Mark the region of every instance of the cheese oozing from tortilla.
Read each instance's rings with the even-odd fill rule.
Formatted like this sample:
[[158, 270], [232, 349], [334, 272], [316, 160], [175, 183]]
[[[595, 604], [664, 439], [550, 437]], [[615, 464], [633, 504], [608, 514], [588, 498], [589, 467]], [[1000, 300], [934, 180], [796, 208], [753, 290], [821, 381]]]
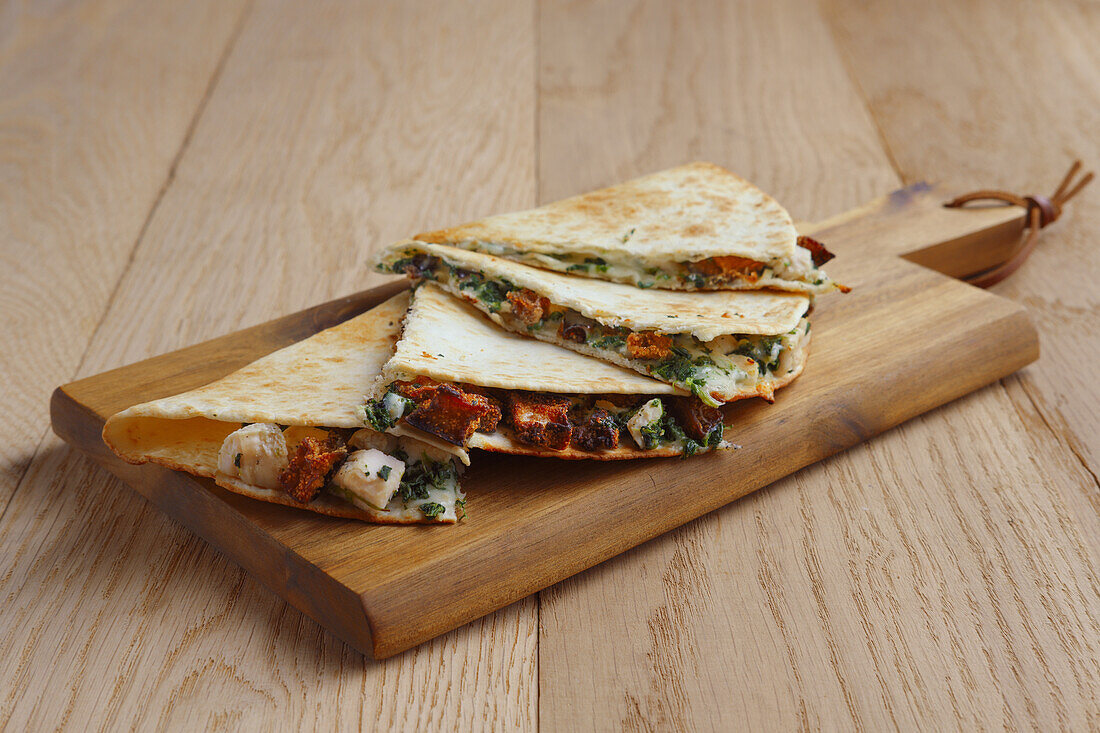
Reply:
[[658, 425], [664, 415], [663, 405], [659, 399], [654, 399], [641, 406], [627, 422], [627, 427], [632, 437], [639, 446], [644, 449], [652, 447], [653, 437], [648, 438], [645, 431], [650, 432], [654, 426]]
[[723, 258], [709, 258], [692, 261], [671, 262], [649, 265], [628, 254], [604, 251], [557, 253], [533, 249], [521, 250], [506, 243], [478, 241], [455, 241], [452, 246], [505, 258], [531, 266], [568, 274], [612, 281], [644, 289], [655, 288], [692, 291], [697, 290], [753, 290], [766, 288], [814, 294], [821, 294], [846, 289], [829, 278], [825, 271], [815, 265], [809, 251], [797, 246], [790, 255], [761, 262], [746, 259], [743, 266], [724, 270], [721, 265]]
[[755, 396], [771, 400], [775, 390], [798, 377], [805, 361], [809, 337], [809, 320], [795, 312], [793, 326], [776, 334], [723, 333], [704, 340], [686, 330], [676, 333], [677, 325], [666, 326], [664, 331], [635, 330], [603, 318], [592, 318], [555, 302], [553, 290], [537, 291], [518, 286], [506, 278], [470, 271], [449, 260], [446, 248], [433, 247], [430, 254], [415, 251], [393, 252], [385, 261], [391, 272], [431, 280], [453, 295], [471, 303], [499, 325], [511, 331], [551, 343], [628, 368], [683, 389], [710, 406]]

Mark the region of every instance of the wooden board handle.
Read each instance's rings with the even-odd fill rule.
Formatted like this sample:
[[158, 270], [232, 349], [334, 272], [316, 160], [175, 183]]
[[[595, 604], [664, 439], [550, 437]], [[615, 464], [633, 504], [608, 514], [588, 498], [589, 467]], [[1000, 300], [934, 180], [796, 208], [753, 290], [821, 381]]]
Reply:
[[821, 240], [831, 251], [844, 256], [877, 256], [892, 254], [953, 277], [959, 278], [992, 267], [1008, 258], [1018, 244], [1024, 228], [1026, 211], [1022, 207], [998, 205], [963, 208], [945, 208], [944, 204], [960, 193], [940, 184], [917, 183], [873, 200], [857, 208], [820, 222], [799, 224], [798, 231]]

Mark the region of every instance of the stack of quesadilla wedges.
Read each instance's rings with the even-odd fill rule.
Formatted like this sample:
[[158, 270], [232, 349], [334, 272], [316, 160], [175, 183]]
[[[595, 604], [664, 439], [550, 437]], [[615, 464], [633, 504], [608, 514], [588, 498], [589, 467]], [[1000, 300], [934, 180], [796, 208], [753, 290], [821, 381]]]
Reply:
[[457, 480], [473, 449], [538, 457], [604, 460], [688, 456], [727, 448], [721, 405], [754, 396], [772, 401], [775, 391], [797, 379], [807, 361], [813, 296], [845, 287], [830, 280], [820, 267], [832, 256], [820, 243], [798, 236], [785, 209], [753, 185], [716, 166], [698, 162], [541, 207], [416, 236], [391, 245], [376, 259], [377, 270], [410, 277], [413, 288], [334, 328], [280, 350], [202, 388], [129, 408], [107, 420], [102, 434], [107, 445], [129, 463], [152, 462], [213, 479], [222, 488], [251, 498], [374, 523], [452, 523], [465, 516], [465, 497]]
[[[848, 289], [830, 280], [820, 268], [831, 256], [821, 243], [798, 236], [786, 210], [757, 188], [719, 167], [698, 162], [523, 212], [505, 214], [400, 241], [385, 250], [375, 263], [379, 271], [409, 276], [417, 290], [400, 339], [364, 409], [364, 419], [378, 430], [437, 439], [465, 447], [568, 458], [617, 458], [689, 455], [725, 447], [720, 406], [756, 395], [771, 402], [775, 391], [793, 381], [804, 370], [810, 338], [809, 314], [814, 294]], [[569, 361], [564, 349], [589, 358]]]

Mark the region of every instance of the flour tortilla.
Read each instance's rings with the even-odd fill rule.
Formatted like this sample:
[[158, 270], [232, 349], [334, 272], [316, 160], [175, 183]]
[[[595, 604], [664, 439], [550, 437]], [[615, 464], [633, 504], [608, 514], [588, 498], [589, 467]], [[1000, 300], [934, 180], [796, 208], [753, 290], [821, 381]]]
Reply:
[[[394, 380], [412, 380], [421, 375], [442, 382], [454, 382], [486, 387], [542, 393], [570, 394], [683, 395], [687, 393], [673, 386], [599, 360], [578, 354], [551, 344], [517, 335], [497, 327], [471, 306], [449, 295], [433, 283], [426, 282], [418, 287], [406, 318], [402, 335], [375, 386], [374, 395], [380, 397]], [[468, 447], [510, 454], [559, 458], [609, 460], [679, 456], [679, 448], [664, 446], [646, 451], [637, 447], [625, 432], [617, 448], [598, 452], [581, 451], [573, 447], [560, 451], [525, 444], [499, 432], [493, 434], [473, 433]], [[398, 423], [404, 435], [427, 435], [415, 428]]]
[[[636, 281], [615, 264], [639, 269], [669, 267], [714, 257], [739, 257], [767, 264], [807, 260], [810, 255], [797, 247], [798, 234], [788, 212], [774, 199], [749, 182], [716, 165], [698, 161], [528, 210], [497, 215], [459, 226], [417, 234], [412, 239], [426, 243], [449, 245], [506, 257], [544, 268], [565, 271], [569, 263], [599, 257], [614, 265], [610, 268], [570, 268], [570, 274], [622, 282]], [[819, 270], [820, 282], [779, 276], [758, 282], [717, 286], [720, 288], [757, 289], [765, 287], [803, 292], [822, 292], [832, 289]], [[694, 289], [687, 285], [668, 281], [656, 283], [659, 288]]]
[[[307, 509], [324, 514], [382, 523], [410, 523], [427, 521], [422, 513], [398, 507], [389, 511], [365, 510], [322, 493], [310, 503], [302, 505], [280, 491], [251, 485], [217, 472], [218, 454], [225, 437], [245, 424], [263, 422], [291, 426], [359, 429], [364, 427], [356, 412], [391, 353], [410, 299], [408, 290], [367, 312], [264, 357], [219, 380], [195, 390], [131, 407], [109, 418], [103, 429], [104, 442], [121, 458], [135, 464], [150, 462], [212, 479], [227, 490], [264, 501]], [[468, 455], [461, 449], [445, 444], [447, 452], [468, 463]]]

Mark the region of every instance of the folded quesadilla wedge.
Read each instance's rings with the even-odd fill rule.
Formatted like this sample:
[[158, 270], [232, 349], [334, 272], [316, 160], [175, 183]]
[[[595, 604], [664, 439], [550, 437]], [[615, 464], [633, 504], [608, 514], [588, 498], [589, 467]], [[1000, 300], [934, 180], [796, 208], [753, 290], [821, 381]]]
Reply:
[[387, 249], [380, 260], [387, 271], [438, 283], [443, 289], [471, 303], [503, 328], [631, 369], [695, 395], [703, 403], [715, 407], [726, 402], [756, 396], [771, 400], [774, 391], [800, 375], [806, 358], [810, 326], [806, 317], [811, 299], [803, 294], [762, 291], [688, 293], [656, 290], [644, 291], [626, 285], [572, 277], [531, 267], [502, 258], [441, 245], [408, 243]]
[[603, 460], [690, 455], [725, 446], [721, 411], [706, 406], [677, 388], [596, 359], [502, 330], [471, 306], [451, 296], [432, 283], [418, 286], [392, 359], [383, 368], [373, 398], [362, 407], [363, 421], [377, 429], [445, 441], [454, 445], [506, 453], [574, 459], [590, 458]]
[[683, 290], [749, 290], [766, 288], [811, 293], [848, 289], [831, 281], [820, 267], [833, 257], [820, 242], [798, 235], [787, 211], [771, 197], [747, 181], [715, 165], [701, 162], [685, 165], [525, 211], [502, 214], [452, 228], [418, 234], [413, 239], [420, 242], [447, 245], [495, 255], [545, 269], [648, 288]]
[[104, 441], [118, 456], [131, 463], [152, 462], [215, 480], [218, 485], [230, 491], [264, 501], [307, 509], [324, 514], [379, 523], [453, 523], [463, 516], [465, 498], [457, 482], [461, 462], [469, 460], [465, 451], [454, 446], [377, 433], [361, 425], [357, 410], [392, 352], [410, 297], [406, 291], [366, 313], [271, 354], [209, 385], [178, 395], [134, 406], [109, 418], [103, 430]]

